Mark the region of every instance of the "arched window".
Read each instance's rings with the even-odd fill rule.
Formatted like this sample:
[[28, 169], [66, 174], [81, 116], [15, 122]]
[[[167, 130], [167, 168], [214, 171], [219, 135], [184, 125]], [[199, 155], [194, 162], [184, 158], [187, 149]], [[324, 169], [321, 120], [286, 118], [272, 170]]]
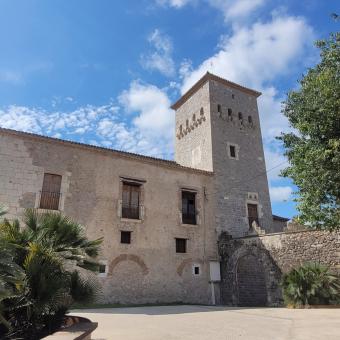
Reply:
[[242, 113], [240, 111], [238, 114], [238, 119], [241, 120], [243, 119]]
[[250, 116], [248, 116], [248, 123], [251, 124], [252, 124], [253, 120], [252, 122], [252, 117]]
[[203, 116], [204, 114], [204, 110], [202, 106], [200, 110], [200, 115]]
[[221, 106], [219, 103], [217, 106], [217, 110], [220, 114], [221, 112]]

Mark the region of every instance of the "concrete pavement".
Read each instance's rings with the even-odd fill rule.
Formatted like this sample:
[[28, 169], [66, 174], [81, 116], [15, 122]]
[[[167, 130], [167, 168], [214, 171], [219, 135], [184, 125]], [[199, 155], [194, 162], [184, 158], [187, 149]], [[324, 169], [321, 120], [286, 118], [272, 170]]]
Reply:
[[71, 314], [85, 317], [99, 323], [97, 330], [93, 334], [92, 339], [139, 340], [158, 340], [162, 339], [173, 340], [245, 340], [324, 340], [340, 340], [340, 309], [302, 309], [268, 308], [248, 308], [201, 306], [182, 305], [180, 306], [134, 307], [126, 308], [107, 308], [87, 310], [74, 310]]

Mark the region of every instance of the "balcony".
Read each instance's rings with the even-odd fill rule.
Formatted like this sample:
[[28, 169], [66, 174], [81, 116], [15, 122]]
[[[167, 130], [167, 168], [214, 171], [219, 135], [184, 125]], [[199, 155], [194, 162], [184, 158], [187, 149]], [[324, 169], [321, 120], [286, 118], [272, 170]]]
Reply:
[[140, 218], [139, 205], [135, 205], [131, 206], [132, 205], [126, 206], [123, 205], [122, 208], [122, 218], [132, 219], [136, 219], [138, 220]]
[[41, 191], [40, 194], [40, 204], [39, 208], [41, 209], [54, 210], [59, 210], [59, 205], [61, 194], [60, 192]]

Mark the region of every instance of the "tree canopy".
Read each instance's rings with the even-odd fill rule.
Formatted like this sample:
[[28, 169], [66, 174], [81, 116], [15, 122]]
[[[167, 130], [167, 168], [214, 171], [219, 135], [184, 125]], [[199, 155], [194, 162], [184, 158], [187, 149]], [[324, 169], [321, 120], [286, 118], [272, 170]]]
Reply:
[[290, 166], [281, 172], [283, 176], [292, 178], [298, 188], [297, 197], [298, 221], [314, 228], [331, 229], [340, 228], [340, 32], [330, 34], [329, 39], [317, 41], [316, 45], [320, 50], [320, 62], [314, 67], [308, 70], [307, 74], [302, 77], [299, 89], [289, 92], [283, 108], [283, 113], [287, 117], [294, 132], [283, 134], [279, 137], [283, 142]]

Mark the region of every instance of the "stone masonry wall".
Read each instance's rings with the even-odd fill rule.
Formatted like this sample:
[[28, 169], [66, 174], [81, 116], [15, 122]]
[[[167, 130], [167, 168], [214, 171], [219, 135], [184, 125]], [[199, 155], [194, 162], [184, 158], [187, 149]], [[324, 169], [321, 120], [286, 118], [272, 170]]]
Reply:
[[[262, 236], [247, 237], [232, 239], [224, 235], [219, 242], [219, 249], [221, 260], [221, 271], [222, 279], [221, 286], [222, 302], [229, 305], [254, 305], [254, 301], [258, 301], [265, 288], [267, 293], [266, 302], [267, 305], [277, 305], [282, 303], [281, 290], [279, 284], [282, 274], [288, 271], [292, 268], [300, 265], [306, 262], [319, 262], [329, 266], [334, 271], [340, 273], [340, 231], [331, 232], [323, 231], [299, 231], [285, 233], [269, 234]], [[240, 266], [244, 267], [244, 259], [249, 258], [256, 259], [256, 265], [252, 264], [252, 268], [246, 268], [243, 272], [241, 279], [238, 276]], [[252, 297], [245, 300], [244, 296], [245, 286], [252, 287]], [[260, 281], [260, 285], [255, 283]]]
[[[215, 228], [209, 221], [213, 219], [212, 204], [204, 197], [212, 191], [212, 174], [182, 168], [173, 164], [150, 159], [146, 160], [102, 149], [6, 130], [0, 129], [0, 202], [9, 208], [8, 218], [20, 218], [25, 208], [39, 208], [44, 173], [62, 175], [60, 211], [74, 219], [85, 226], [87, 235], [91, 239], [104, 237], [99, 260], [106, 264], [107, 273], [97, 278], [103, 288], [103, 302], [137, 303], [170, 302], [211, 303], [211, 292], [209, 270], [209, 260], [218, 260]], [[142, 180], [141, 217], [140, 221], [121, 218], [122, 177]], [[181, 188], [188, 188], [197, 192], [197, 225], [181, 224]], [[175, 253], [175, 238], [187, 238], [187, 253]], [[120, 231], [131, 231], [132, 244], [121, 244], [120, 239]], [[199, 276], [193, 274], [193, 265], [200, 266]]]

